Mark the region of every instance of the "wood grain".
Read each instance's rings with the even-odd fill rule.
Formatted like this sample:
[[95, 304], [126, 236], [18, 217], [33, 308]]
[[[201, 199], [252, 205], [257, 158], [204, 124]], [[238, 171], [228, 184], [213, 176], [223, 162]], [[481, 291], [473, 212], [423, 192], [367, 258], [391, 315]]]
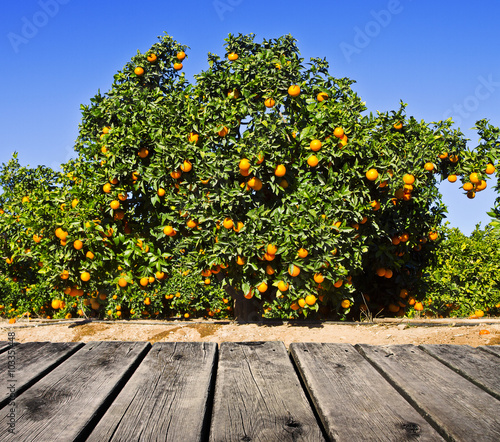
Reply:
[[417, 347], [410, 345], [392, 345], [380, 347], [358, 344], [359, 351], [372, 362], [389, 382], [447, 439], [458, 441], [500, 441], [500, 402], [492, 396]]
[[305, 394], [285, 348], [283, 342], [264, 342], [230, 343], [226, 342], [221, 344], [209, 441], [259, 441], [263, 442], [284, 441], [323, 441], [324, 437]]
[[49, 373], [21, 395], [16, 401], [14, 412], [16, 421], [15, 428], [16, 434], [9, 434], [8, 429], [10, 408], [6, 407], [0, 411], [0, 441], [18, 441], [49, 442], [78, 440], [85, 436], [88, 426], [92, 426], [107, 407], [107, 402], [120, 388], [151, 344], [138, 342], [92, 342], [85, 345], [72, 356]]
[[480, 346], [478, 348], [491, 354], [493, 354], [499, 357], [500, 357], [500, 346]]
[[294, 360], [330, 439], [337, 441], [415, 441], [437, 441], [443, 439], [422, 417], [376, 370], [367, 360], [362, 357], [351, 344], [293, 343], [290, 346], [290, 353]]
[[421, 345], [420, 347], [426, 352], [492, 395], [500, 400], [500, 362], [496, 356], [472, 347], [465, 345]]
[[141, 440], [162, 441], [200, 441], [208, 435], [208, 426], [205, 417], [210, 396], [210, 389], [215, 371], [217, 344], [200, 342], [163, 342], [154, 344], [148, 354], [89, 436], [87, 442], [116, 441], [128, 442]]
[[[72, 343], [68, 342], [58, 343], [36, 342], [20, 344], [14, 346], [12, 355], [8, 351], [0, 354], [0, 366], [5, 374], [4, 379], [6, 383], [14, 380], [16, 395], [20, 394], [55, 367], [69, 357], [76, 351], [84, 345], [81, 343]], [[0, 408], [5, 406], [10, 401], [9, 392], [6, 388], [0, 390]], [[7, 369], [9, 356], [13, 356], [12, 360], [14, 369], [12, 373], [15, 377], [9, 376]]]

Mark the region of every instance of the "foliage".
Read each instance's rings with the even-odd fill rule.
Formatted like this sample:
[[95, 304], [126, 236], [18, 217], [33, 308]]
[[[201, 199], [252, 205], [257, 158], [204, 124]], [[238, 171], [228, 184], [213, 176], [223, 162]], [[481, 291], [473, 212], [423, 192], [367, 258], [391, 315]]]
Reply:
[[494, 235], [491, 229], [480, 230], [478, 225], [469, 238], [456, 229], [442, 228], [442, 233], [445, 239], [441, 242], [436, 250], [434, 261], [426, 270], [425, 279], [428, 285], [427, 292], [428, 309], [436, 314], [441, 314], [453, 316], [463, 316], [474, 315], [477, 311], [488, 312], [493, 314], [498, 313], [500, 306], [500, 238]]
[[469, 150], [462, 132], [452, 128], [451, 120], [427, 123], [406, 116], [404, 102], [397, 111], [369, 114], [349, 79], [330, 76], [326, 60], [315, 58], [305, 64], [291, 35], [256, 43], [253, 35], [230, 35], [226, 40], [226, 57], [208, 54], [209, 69], [198, 74], [193, 85], [180, 72], [186, 48], [165, 35], [144, 54], [138, 53], [115, 77], [109, 93], [96, 95], [88, 106], [82, 105], [82, 121], [75, 147], [79, 157], [63, 165], [63, 174], [41, 167], [34, 169], [20, 167], [15, 158], [2, 168], [0, 178], [2, 187], [0, 224], [2, 260], [0, 271], [23, 287], [41, 281], [51, 287], [51, 297], [67, 301], [64, 308], [52, 312], [57, 316], [72, 314], [129, 317], [168, 315], [226, 315], [228, 286], [260, 301], [263, 316], [276, 318], [317, 317], [352, 318], [362, 300], [369, 300], [368, 308], [404, 315], [407, 300], [399, 297], [402, 288], [416, 294], [423, 285], [420, 277], [440, 241], [434, 234], [447, 212], [435, 184], [453, 173], [471, 186], [470, 198], [484, 186], [486, 164], [498, 161], [499, 131], [483, 119], [476, 124], [481, 140], [477, 149]]

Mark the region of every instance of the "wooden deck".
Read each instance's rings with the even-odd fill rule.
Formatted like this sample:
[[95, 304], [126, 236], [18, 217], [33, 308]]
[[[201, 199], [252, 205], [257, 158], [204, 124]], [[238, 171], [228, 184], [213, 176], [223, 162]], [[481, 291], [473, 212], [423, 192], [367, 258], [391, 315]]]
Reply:
[[[143, 342], [39, 343], [18, 344], [12, 347], [1, 341], [0, 356], [3, 387], [0, 391], [0, 441], [7, 441], [163, 441], [350, 441], [500, 441], [500, 346], [479, 347], [440, 345], [399, 345], [379, 346], [339, 344], [295, 343], [287, 350], [282, 342], [246, 342], [221, 344], [198, 342], [151, 344]], [[17, 395], [12, 404], [11, 390]]]

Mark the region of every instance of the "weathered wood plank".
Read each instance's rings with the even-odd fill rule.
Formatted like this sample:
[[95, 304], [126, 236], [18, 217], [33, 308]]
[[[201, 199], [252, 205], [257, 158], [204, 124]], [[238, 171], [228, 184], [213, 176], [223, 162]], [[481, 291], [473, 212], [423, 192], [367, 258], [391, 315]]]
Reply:
[[496, 356], [472, 347], [465, 345], [420, 345], [422, 349], [446, 365], [495, 397], [500, 400], [500, 362]]
[[482, 350], [500, 357], [500, 346], [496, 346], [496, 345], [494, 346], [479, 346], [478, 348]]
[[[10, 342], [6, 341], [0, 341], [0, 353], [7, 351], [10, 347], [11, 347]], [[14, 343], [15, 346], [18, 343]]]
[[250, 342], [246, 343], [221, 343], [209, 441], [250, 441], [254, 442], [291, 441], [324, 441], [322, 431], [315, 417], [285, 348], [283, 342]]
[[10, 408], [6, 407], [0, 411], [0, 441], [46, 441], [50, 442], [78, 440], [86, 435], [95, 424], [96, 420], [101, 417], [108, 405], [107, 401], [113, 398], [127, 379], [149, 347], [150, 343], [136, 342], [90, 342], [80, 349], [72, 356], [49, 373], [17, 398], [14, 410], [15, 418], [15, 434], [9, 434]]
[[377, 371], [351, 344], [292, 343], [289, 348], [291, 354], [302, 377], [317, 412], [330, 439], [337, 441], [415, 441], [433, 441], [444, 440], [421, 416]]
[[[84, 344], [67, 342], [58, 343], [36, 342], [27, 343], [15, 345], [13, 349], [0, 354], [0, 367], [5, 367], [5, 382], [12, 382], [15, 387], [16, 396], [20, 394], [39, 379], [63, 361], [69, 357]], [[10, 392], [3, 388], [0, 392], [0, 408], [4, 407], [10, 400]], [[13, 368], [8, 374], [7, 367]]]
[[208, 433], [208, 423], [205, 416], [215, 369], [217, 347], [217, 343], [193, 342], [161, 342], [154, 345], [90, 435], [86, 442], [155, 440], [160, 441], [193, 441], [205, 440]]
[[363, 344], [357, 344], [359, 351], [373, 363], [379, 370], [398, 390], [445, 438], [457, 441], [500, 441], [500, 402], [492, 396], [417, 347], [410, 345], [393, 345], [381, 347], [376, 347]]

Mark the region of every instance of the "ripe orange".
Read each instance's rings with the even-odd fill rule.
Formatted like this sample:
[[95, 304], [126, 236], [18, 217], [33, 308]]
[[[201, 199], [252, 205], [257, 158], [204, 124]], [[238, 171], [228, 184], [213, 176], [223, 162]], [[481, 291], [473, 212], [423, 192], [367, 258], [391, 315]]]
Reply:
[[399, 305], [394, 304], [390, 303], [392, 304], [389, 304], [388, 308], [390, 312], [395, 313], [399, 311], [400, 307]]
[[257, 164], [261, 164], [264, 160], [264, 155], [262, 152], [258, 154], [257, 160]]
[[103, 187], [103, 191], [106, 193], [110, 193], [111, 191], [111, 185], [110, 183], [106, 183]]
[[409, 174], [406, 174], [403, 176], [403, 180], [405, 184], [412, 185], [414, 182], [415, 181], [415, 177], [413, 175]]
[[320, 103], [321, 102], [328, 99], [328, 94], [324, 92], [321, 92], [317, 94], [317, 99]]
[[179, 168], [179, 170], [173, 171], [170, 173], [170, 176], [174, 179], [178, 179], [182, 176], [182, 172]]
[[127, 283], [126, 279], [122, 277], [122, 278], [119, 279], [118, 284], [121, 288], [126, 287], [128, 283]]
[[250, 299], [253, 297], [253, 289], [250, 289], [248, 293], [244, 295], [245, 298]]
[[486, 166], [485, 173], [488, 174], [493, 174], [495, 171], [496, 170], [494, 165], [490, 163]]
[[75, 249], [77, 250], [81, 250], [83, 248], [83, 244], [81, 240], [75, 240], [73, 244]]
[[434, 231], [433, 231], [431, 232], [430, 232], [428, 236], [430, 240], [434, 241], [435, 240], [438, 238], [438, 233]]
[[341, 307], [345, 309], [349, 308], [351, 304], [350, 301], [351, 300], [345, 299], [341, 301]]
[[373, 169], [369, 169], [366, 173], [366, 178], [370, 181], [375, 181], [378, 177], [378, 172], [376, 169], [372, 168]]
[[163, 197], [165, 194], [166, 193], [164, 189], [163, 188], [159, 188], [157, 192], [158, 196]]
[[437, 156], [441, 159], [446, 159], [448, 157], [448, 153], [446, 152], [444, 152], [438, 155], [440, 156]]
[[173, 227], [169, 225], [167, 226], [165, 226], [163, 230], [164, 234], [168, 236], [172, 235], [172, 234], [174, 231]]
[[423, 311], [424, 308], [422, 303], [420, 302], [416, 302], [414, 305], [414, 309], [417, 311]]
[[434, 169], [434, 164], [430, 162], [426, 162], [424, 165], [424, 169], [427, 171], [433, 171]]
[[453, 183], [457, 181], [457, 176], [454, 174], [450, 174], [447, 179], [448, 179], [449, 182]]
[[176, 70], [177, 71], [182, 69], [183, 68], [183, 64], [181, 63], [176, 63], [178, 62], [174, 63], [173, 67], [175, 71]]
[[284, 282], [285, 281], [279, 281], [277, 288], [282, 292], [286, 292], [288, 290], [289, 286], [289, 284]]
[[308, 159], [307, 161], [308, 165], [312, 167], [316, 167], [317, 166], [319, 162], [318, 158], [314, 155], [311, 155]]
[[471, 173], [469, 177], [471, 183], [475, 184], [479, 183], [480, 179], [479, 174], [474, 172], [475, 173]]
[[458, 155], [450, 155], [449, 160], [451, 161], [449, 162], [456, 163], [458, 162]]
[[187, 227], [192, 228], [196, 228], [198, 225], [199, 224], [195, 221], [191, 219], [189, 219], [186, 224], [187, 224]]
[[251, 166], [249, 160], [245, 158], [244, 158], [240, 160], [239, 164], [239, 168], [242, 170], [248, 170], [250, 167]]
[[472, 190], [471, 190], [467, 192], [467, 196], [470, 200], [471, 199], [475, 198], [475, 192]]
[[188, 142], [194, 144], [196, 144], [197, 143], [199, 139], [199, 135], [195, 133], [192, 132], [188, 134]]
[[484, 329], [479, 331], [479, 335], [485, 335], [490, 334], [490, 331], [488, 330]]
[[400, 121], [398, 122], [393, 125], [394, 129], [398, 130], [402, 129], [403, 125]]
[[297, 85], [291, 85], [288, 89], [288, 94], [293, 97], [297, 97], [299, 95], [301, 91], [299, 86]]
[[139, 282], [141, 286], [146, 287], [148, 285], [149, 281], [150, 280], [146, 277], [142, 277]]
[[269, 244], [266, 249], [268, 254], [273, 255], [275, 255], [276, 254], [278, 249], [276, 245], [270, 244]]
[[474, 187], [472, 183], [468, 182], [467, 182], [463, 184], [463, 188], [465, 191], [469, 191], [473, 190]]
[[401, 289], [399, 296], [404, 299], [405, 298], [408, 296], [408, 290], [404, 289]]
[[275, 272], [274, 268], [269, 264], [266, 267], [266, 274], [269, 275], [273, 275]]
[[300, 307], [298, 303], [297, 302], [293, 302], [290, 306], [291, 309], [295, 311], [299, 309]]
[[239, 221], [238, 221], [236, 225], [233, 226], [233, 230], [236, 232], [238, 232], [242, 229], [244, 225], [243, 222]]
[[321, 273], [316, 273], [313, 278], [315, 282], [319, 284], [323, 282], [325, 278], [324, 277]]
[[264, 259], [268, 261], [273, 261], [275, 258], [275, 254], [271, 254], [267, 252], [264, 255]]
[[147, 60], [151, 63], [154, 63], [157, 59], [157, 58], [156, 54], [152, 53], [151, 53], [147, 56]]
[[289, 185], [288, 181], [285, 179], [283, 179], [277, 184], [284, 189], [287, 189]]
[[226, 217], [223, 222], [223, 226], [227, 229], [229, 229], [233, 228], [234, 223], [233, 222], [231, 219]]
[[82, 281], [86, 282], [90, 280], [90, 273], [86, 271], [85, 271], [81, 273], [80, 277]]
[[190, 172], [192, 169], [192, 164], [189, 160], [185, 160], [181, 166], [180, 167], [183, 172]]
[[264, 293], [268, 289], [268, 285], [264, 282], [262, 282], [257, 288], [260, 293]]
[[137, 67], [134, 69], [134, 73], [138, 76], [142, 76], [144, 73], [144, 69], [141, 67]]
[[235, 53], [233, 52], [228, 54], [228, 58], [230, 61], [234, 61], [238, 59], [238, 55]]
[[149, 154], [149, 150], [147, 148], [143, 147], [139, 150], [138, 155], [141, 159], [142, 159], [146, 158]]
[[339, 288], [343, 285], [343, 281], [344, 280], [341, 279], [337, 280], [334, 284], [333, 283], [334, 287]]
[[321, 149], [322, 145], [321, 141], [317, 139], [315, 139], [310, 142], [310, 149], [315, 152], [319, 151]]
[[89, 251], [87, 251], [86, 256], [89, 259], [94, 259], [95, 256], [93, 252]]
[[343, 128], [340, 127], [336, 127], [334, 130], [334, 136], [340, 139], [342, 139], [344, 136], [344, 132]]
[[275, 100], [272, 98], [267, 98], [264, 103], [267, 108], [272, 108], [275, 104]]
[[390, 269], [386, 269], [384, 276], [385, 278], [390, 279], [393, 275], [393, 271]]
[[301, 247], [298, 251], [298, 255], [300, 258], [304, 258], [308, 256], [308, 251], [306, 249], [302, 248]]
[[277, 177], [282, 177], [284, 176], [286, 172], [286, 168], [284, 165], [280, 164], [281, 165], [277, 165], [274, 172]]
[[184, 51], [181, 51], [177, 53], [176, 58], [181, 61], [185, 59], [186, 55]]
[[218, 134], [220, 137], [224, 137], [229, 133], [229, 129], [225, 126], [224, 125], [222, 129], [218, 131]]
[[379, 210], [381, 206], [379, 201], [372, 201], [370, 204], [372, 207], [374, 211], [375, 211]]
[[52, 309], [56, 310], [60, 308], [60, 300], [56, 299], [54, 299], [53, 301], [52, 299], [51, 305]]
[[487, 186], [487, 184], [485, 180], [480, 180], [480, 181], [476, 186], [476, 191], [480, 191], [484, 190]]
[[380, 277], [384, 277], [386, 272], [386, 269], [382, 267], [376, 270], [377, 275]]
[[120, 207], [120, 202], [116, 200], [112, 200], [114, 201], [111, 201], [110, 205], [111, 209], [116, 210]]
[[305, 303], [310, 306], [314, 305], [316, 303], [317, 299], [315, 295], [311, 294], [310, 294], [305, 297]]
[[61, 278], [61, 279], [65, 280], [69, 278], [69, 274], [68, 270], [63, 270], [60, 276]]
[[300, 268], [297, 266], [293, 264], [291, 264], [288, 269], [288, 274], [289, 272], [290, 276], [295, 277], [299, 275], [300, 273]]
[[239, 256], [238, 255], [236, 263], [239, 265], [244, 265], [245, 263], [245, 261], [243, 257]]

